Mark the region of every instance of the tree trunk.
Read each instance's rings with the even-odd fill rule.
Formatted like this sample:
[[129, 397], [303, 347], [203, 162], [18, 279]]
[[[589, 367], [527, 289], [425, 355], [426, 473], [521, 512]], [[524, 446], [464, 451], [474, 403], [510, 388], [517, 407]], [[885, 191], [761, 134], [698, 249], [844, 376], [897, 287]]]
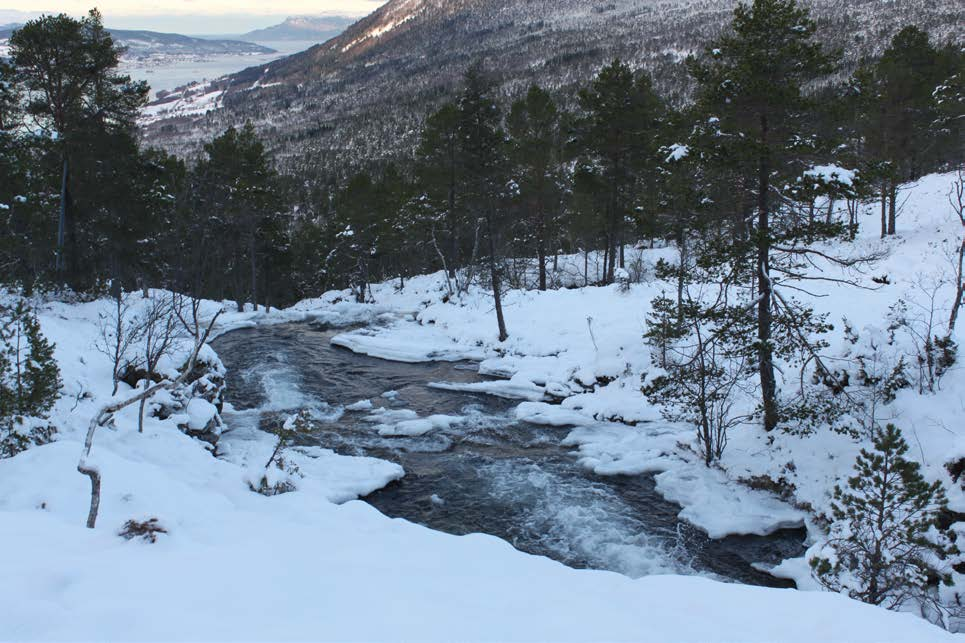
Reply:
[[[144, 423], [144, 415], [147, 398], [141, 400], [139, 404], [138, 417], [138, 433], [143, 433]], [[144, 386], [150, 386], [151, 382], [150, 377]]]
[[603, 262], [603, 275], [600, 279], [598, 275], [597, 281], [602, 283], [604, 286], [608, 282], [606, 281], [607, 269], [609, 264], [610, 244], [610, 239], [608, 234], [605, 238], [605, 242], [606, 246], [604, 251]]
[[546, 259], [545, 218], [543, 210], [542, 203], [538, 206], [537, 225], [537, 249], [539, 277], [539, 291], [547, 291]]
[[458, 232], [458, 225], [456, 221], [455, 205], [456, 201], [456, 190], [455, 163], [453, 160], [450, 165], [450, 173], [448, 195], [448, 215], [451, 240], [451, 254], [449, 264], [449, 278], [454, 280], [456, 277], [456, 271], [458, 267], [458, 251], [459, 247]]
[[849, 198], [847, 203], [849, 218], [849, 239], [854, 242], [858, 229], [858, 219], [857, 217], [859, 205], [860, 205], [858, 200]]
[[677, 320], [678, 326], [683, 326], [684, 321], [683, 298], [685, 283], [685, 277], [688, 258], [688, 249], [685, 232], [682, 226], [678, 235], [679, 263], [677, 278]]
[[888, 235], [893, 236], [896, 234], [896, 211], [897, 185], [893, 182], [891, 182], [889, 190], [889, 203], [888, 226]]
[[62, 276], [66, 269], [65, 252], [66, 219], [67, 217], [67, 194], [69, 170], [69, 161], [65, 152], [63, 160], [61, 188], [59, 217], [57, 237], [57, 252], [55, 262], [55, 271]]
[[491, 213], [486, 216], [487, 230], [487, 234], [489, 245], [489, 261], [493, 291], [495, 308], [497, 318], [499, 337], [499, 342], [504, 342], [508, 337], [502, 308], [500, 286], [498, 270], [496, 264], [496, 247], [492, 222], [492, 215]]
[[257, 268], [256, 243], [254, 234], [252, 234], [249, 240], [249, 259], [251, 290], [251, 298], [253, 305], [254, 311], [258, 312], [259, 304], [257, 285]]
[[882, 185], [880, 198], [881, 222], [881, 238], [884, 239], [887, 235], [887, 193], [884, 185]]
[[771, 334], [772, 284], [769, 273], [769, 215], [768, 198], [770, 177], [769, 160], [767, 149], [768, 125], [766, 116], [761, 115], [761, 136], [762, 152], [759, 160], [758, 197], [757, 261], [759, 288], [758, 317], [758, 334], [759, 372], [762, 396], [765, 430], [770, 431], [777, 427], [778, 421], [776, 394], [776, 384], [771, 343]]
[[963, 268], [965, 268], [965, 239], [964, 237], [959, 248], [956, 276], [957, 280], [956, 285], [956, 292], [951, 311], [948, 326], [948, 335], [950, 336], [954, 331], [957, 321], [958, 314], [963, 302], [963, 296], [965, 296], [965, 274], [963, 274]]

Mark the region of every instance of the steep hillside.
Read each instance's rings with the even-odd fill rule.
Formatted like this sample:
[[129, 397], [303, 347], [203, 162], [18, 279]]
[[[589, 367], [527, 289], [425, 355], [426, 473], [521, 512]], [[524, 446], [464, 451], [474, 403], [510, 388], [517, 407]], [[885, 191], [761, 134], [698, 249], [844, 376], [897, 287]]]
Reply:
[[[535, 0], [522, 3], [509, 0], [393, 0], [330, 41], [271, 64], [249, 69], [153, 105], [145, 122], [147, 138], [180, 153], [191, 153], [201, 138], [250, 119], [292, 163], [334, 164], [344, 159], [369, 159], [390, 156], [412, 149], [423, 115], [451, 92], [466, 67], [478, 61], [497, 79], [505, 96], [514, 95], [534, 80], [557, 89], [584, 82], [606, 61], [618, 56], [652, 72], [661, 91], [678, 100], [687, 93], [687, 80], [680, 60], [717, 34], [728, 21], [734, 2], [709, 0]], [[956, 0], [921, 0], [896, 2], [876, 0], [812, 0], [811, 4], [828, 44], [842, 48], [848, 69], [863, 57], [882, 51], [892, 33], [905, 24], [921, 25], [941, 40], [949, 39], [965, 14]]]

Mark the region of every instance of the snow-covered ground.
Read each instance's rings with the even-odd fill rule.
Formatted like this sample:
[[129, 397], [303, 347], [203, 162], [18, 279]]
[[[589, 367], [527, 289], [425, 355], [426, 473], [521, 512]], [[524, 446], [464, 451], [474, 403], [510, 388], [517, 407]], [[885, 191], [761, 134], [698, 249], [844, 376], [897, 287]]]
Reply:
[[[119, 414], [115, 426], [98, 432], [92, 456], [105, 477], [98, 529], [84, 529], [89, 496], [88, 480], [75, 471], [90, 414], [110, 396], [110, 364], [93, 347], [107, 302], [72, 305], [53, 302], [38, 307], [43, 331], [55, 344], [65, 390], [53, 413], [59, 440], [0, 462], [0, 639], [357, 640], [937, 641], [956, 638], [912, 615], [889, 612], [825, 592], [763, 589], [682, 576], [652, 576], [634, 580], [611, 572], [577, 570], [517, 551], [501, 540], [483, 535], [456, 537], [383, 516], [357, 498], [405, 474], [397, 465], [372, 459], [343, 457], [321, 449], [294, 449], [286, 454], [300, 469], [296, 492], [267, 497], [252, 492], [274, 443], [253, 427], [231, 426], [220, 442], [221, 459], [175, 428], [180, 418], [150, 419], [139, 435], [133, 408]], [[682, 505], [682, 517], [716, 537], [731, 533], [762, 533], [810, 521], [805, 503], [821, 511], [835, 482], [848, 475], [858, 443], [827, 431], [806, 437], [768, 436], [753, 426], [735, 429], [720, 468], [706, 470], [692, 451], [692, 429], [666, 424], [640, 393], [641, 378], [652, 366], [642, 336], [651, 299], [668, 286], [646, 279], [623, 293], [618, 287], [509, 292], [505, 301], [510, 340], [498, 343], [490, 296], [474, 290], [457, 304], [442, 303], [446, 285], [441, 274], [412, 278], [401, 292], [394, 283], [373, 286], [374, 304], [356, 305], [347, 293], [331, 293], [283, 311], [228, 313], [221, 319], [220, 332], [253, 324], [313, 319], [336, 324], [367, 322], [369, 326], [336, 336], [335, 343], [359, 352], [400, 361], [479, 359], [481, 372], [506, 378], [475, 388], [521, 400], [515, 415], [530, 422], [573, 427], [566, 439], [583, 465], [600, 474], [657, 472], [658, 491]], [[872, 216], [865, 216], [858, 248], [888, 248], [890, 255], [872, 271], [889, 284], [873, 292], [828, 286], [814, 305], [837, 322], [846, 315], [854, 328], [881, 327], [889, 306], [914, 289], [915, 279], [945, 265], [944, 248], [956, 246], [960, 227], [946, 202], [950, 176], [931, 176], [909, 190], [896, 240], [878, 241]], [[948, 373], [939, 392], [924, 399], [906, 390], [892, 407], [929, 476], [945, 481], [954, 510], [965, 511], [965, 498], [943, 465], [965, 454], [961, 369]], [[372, 422], [373, 431], [408, 434], [436, 431], [450, 416]], [[126, 520], [156, 518], [167, 531], [153, 545], [116, 536]], [[798, 508], [735, 481], [763, 475], [790, 481]], [[672, 249], [636, 251], [643, 268], [673, 254]], [[804, 583], [801, 561], [790, 561], [780, 570]], [[831, 351], [845, 349], [841, 326], [837, 323]]]

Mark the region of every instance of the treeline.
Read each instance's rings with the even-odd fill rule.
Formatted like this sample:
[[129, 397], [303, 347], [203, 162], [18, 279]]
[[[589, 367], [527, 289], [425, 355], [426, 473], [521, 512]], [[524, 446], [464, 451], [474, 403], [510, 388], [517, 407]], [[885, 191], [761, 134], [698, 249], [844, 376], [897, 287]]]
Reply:
[[[67, 286], [77, 291], [163, 286], [203, 296], [258, 305], [281, 305], [337, 287], [351, 286], [363, 300], [369, 283], [445, 269], [454, 293], [474, 279], [498, 286], [553, 287], [547, 268], [559, 253], [602, 251], [606, 266], [601, 275], [585, 274], [585, 282], [610, 283], [625, 265], [624, 246], [642, 239], [684, 239], [694, 222], [738, 240], [753, 236], [759, 207], [762, 144], [771, 158], [764, 169], [766, 198], [807, 211], [811, 235], [838, 223], [851, 235], [858, 220], [832, 221], [832, 203], [880, 199], [883, 235], [897, 230], [898, 184], [962, 159], [962, 52], [959, 44], [938, 45], [913, 26], [900, 31], [881, 60], [870, 62], [845, 82], [835, 82], [836, 54], [822, 51], [820, 61], [771, 61], [772, 43], [743, 40], [733, 31], [685, 63], [699, 87], [698, 100], [683, 110], [673, 109], [654, 90], [650, 78], [615, 60], [575, 96], [555, 96], [535, 86], [505, 109], [481, 66], [468, 70], [459, 95], [425, 119], [419, 147], [411, 157], [341, 176], [280, 176], [263, 144], [250, 128], [232, 129], [205, 145], [201, 158], [188, 162], [140, 145], [135, 121], [149, 88], [116, 72], [119, 52], [94, 12], [80, 21], [61, 15], [33, 20], [13, 35], [9, 62], [2, 67], [0, 182], [0, 263], [5, 279], [26, 288]], [[743, 57], [734, 64], [760, 67], [760, 87], [741, 86], [721, 55], [731, 47]], [[537, 257], [532, 281], [505, 273], [507, 257]], [[754, 101], [764, 106], [766, 138], [755, 141], [762, 125]], [[774, 0], [757, 4], [774, 10], [789, 3]], [[849, 169], [847, 173], [810, 170], [831, 166]], [[819, 36], [809, 21], [805, 42]], [[785, 77], [798, 79], [792, 87], [783, 87]]]
[[202, 157], [189, 163], [156, 149], [146, 148], [139, 142], [136, 119], [147, 101], [149, 86], [116, 72], [122, 50], [115, 45], [95, 10], [80, 21], [65, 15], [47, 16], [29, 22], [10, 37], [10, 60], [0, 62], [0, 274], [4, 283], [18, 286], [28, 293], [37, 288], [95, 294], [160, 286], [195, 295], [267, 305], [288, 302], [298, 295], [289, 286], [288, 248], [292, 233], [291, 180], [278, 176], [264, 147], [250, 128], [228, 131], [205, 145]]

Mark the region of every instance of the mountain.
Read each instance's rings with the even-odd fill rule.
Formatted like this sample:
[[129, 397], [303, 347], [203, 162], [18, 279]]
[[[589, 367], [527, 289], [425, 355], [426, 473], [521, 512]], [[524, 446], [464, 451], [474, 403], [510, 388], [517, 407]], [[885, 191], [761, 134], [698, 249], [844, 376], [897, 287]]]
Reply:
[[287, 18], [284, 22], [270, 27], [249, 32], [240, 36], [241, 40], [253, 42], [302, 41], [324, 42], [340, 34], [358, 19], [344, 16], [295, 16]]
[[[309, 50], [170, 96], [150, 108], [144, 131], [149, 140], [185, 155], [193, 154], [202, 139], [250, 119], [288, 164], [333, 167], [406, 153], [414, 148], [424, 114], [453, 93], [466, 67], [478, 62], [492, 76], [505, 99], [521, 93], [533, 81], [559, 91], [561, 98], [572, 100], [574, 85], [585, 83], [606, 62], [617, 56], [653, 74], [657, 88], [676, 103], [688, 96], [689, 81], [681, 63], [687, 54], [700, 49], [729, 23], [734, 1], [730, 0], [392, 0], [336, 37]], [[825, 43], [844, 52], [846, 72], [864, 57], [880, 53], [897, 30], [910, 23], [928, 29], [938, 41], [958, 36], [956, 28], [965, 18], [960, 0], [894, 1], [870, 0], [810, 0]]]
[[[125, 58], [143, 58], [160, 55], [202, 56], [228, 54], [275, 54], [275, 50], [255, 43], [236, 40], [203, 39], [176, 34], [139, 30], [130, 30], [108, 29], [115, 43], [127, 48]], [[0, 25], [0, 44], [9, 39], [12, 33], [22, 25], [18, 24]]]
[[209, 55], [232, 54], [272, 54], [275, 50], [265, 46], [245, 41], [196, 38], [177, 34], [143, 31], [121, 30], [111, 29], [110, 32], [115, 41], [128, 49], [126, 57], [144, 57], [158, 54], [171, 55]]

